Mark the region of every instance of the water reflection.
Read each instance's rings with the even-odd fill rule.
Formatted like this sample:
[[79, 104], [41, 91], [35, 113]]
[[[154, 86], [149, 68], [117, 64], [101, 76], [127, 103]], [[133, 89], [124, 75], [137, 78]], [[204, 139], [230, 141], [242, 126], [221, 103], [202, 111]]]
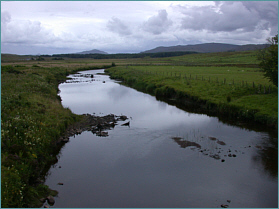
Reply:
[[257, 149], [257, 153], [252, 158], [254, 162], [255, 163], [264, 167], [263, 172], [267, 173], [269, 175], [276, 180], [278, 179], [278, 139], [268, 134], [263, 135], [259, 140], [260, 142], [255, 146]]
[[[271, 137], [263, 132], [243, 129], [225, 124], [220, 122], [218, 118], [205, 115], [186, 112], [166, 103], [158, 101], [152, 96], [138, 92], [114, 82], [106, 76], [96, 74], [103, 71], [85, 71], [86, 74], [94, 73], [94, 80], [89, 76], [83, 78], [79, 76], [75, 80], [87, 81], [80, 83], [66, 83], [59, 86], [61, 92], [62, 104], [78, 114], [87, 113], [125, 115], [131, 117], [129, 126], [121, 126], [121, 122], [112, 130], [108, 130], [109, 136], [104, 138], [98, 137], [90, 132], [85, 132], [75, 138], [71, 138], [69, 143], [65, 146], [58, 163], [61, 168], [54, 167], [46, 182], [51, 188], [59, 190], [59, 196], [56, 200], [55, 207], [157, 207], [165, 208], [170, 207], [219, 207], [223, 204], [227, 204], [231, 207], [277, 207], [278, 191], [276, 166], [277, 162], [271, 160], [277, 155], [276, 137]], [[263, 171], [271, 173], [272, 178], [267, 177]], [[63, 180], [64, 186], [56, 185]], [[259, 146], [266, 148], [260, 150]]]

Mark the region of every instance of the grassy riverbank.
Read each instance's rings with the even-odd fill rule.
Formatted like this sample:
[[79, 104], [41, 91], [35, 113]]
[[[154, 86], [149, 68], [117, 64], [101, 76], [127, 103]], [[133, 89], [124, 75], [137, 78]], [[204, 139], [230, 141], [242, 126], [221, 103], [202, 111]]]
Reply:
[[65, 79], [67, 73], [65, 68], [43, 68], [35, 66], [30, 68], [23, 65], [17, 65], [13, 66], [2, 66], [1, 71], [1, 161], [1, 191], [1, 207], [27, 207], [37, 197], [49, 192], [47, 187], [39, 183], [41, 175], [48, 167], [49, 162], [55, 162], [56, 158], [56, 149], [55, 140], [65, 131], [66, 127], [79, 119], [79, 117], [75, 115], [68, 109], [64, 109], [61, 104], [57, 95], [58, 89], [58, 82]]
[[[40, 66], [33, 63], [30, 67], [28, 62], [26, 65], [22, 64], [6, 65], [1, 67], [1, 192], [1, 207], [36, 207], [39, 203], [38, 199], [44, 197], [52, 192], [46, 185], [41, 184], [45, 174], [48, 170], [51, 164], [57, 161], [57, 155], [62, 145], [57, 145], [56, 142], [65, 131], [68, 126], [80, 120], [81, 116], [73, 114], [69, 109], [62, 107], [59, 96], [57, 96], [59, 82], [63, 81], [69, 73], [73, 73], [80, 70], [87, 70], [93, 68], [88, 66], [65, 68], [67, 67], [60, 67]], [[98, 66], [94, 68], [103, 68]]]
[[277, 127], [278, 113], [278, 89], [264, 77], [262, 72], [257, 68], [222, 66], [217, 67], [209, 66], [127, 66], [123, 67], [110, 68], [107, 72], [114, 78], [124, 80], [125, 84], [137, 89], [160, 97], [164, 97], [170, 99], [174, 99], [181, 104], [186, 104], [188, 99], [198, 105], [202, 110], [231, 118], [258, 122], [270, 126]]
[[278, 89], [263, 77], [263, 73], [256, 67], [257, 63], [255, 52], [234, 52], [199, 54], [193, 54], [175, 57], [163, 58], [111, 59], [107, 60], [79, 59], [52, 60], [46, 56], [45, 61], [31, 60], [27, 56], [10, 55], [2, 56], [1, 83], [1, 195], [1, 207], [33, 207], [38, 206], [38, 198], [44, 197], [51, 192], [48, 187], [40, 183], [51, 164], [57, 161], [56, 156], [60, 150], [61, 146], [57, 146], [56, 142], [67, 127], [76, 122], [81, 120], [80, 116], [74, 114], [68, 109], [62, 107], [60, 99], [57, 95], [59, 82], [66, 80], [66, 75], [79, 71], [111, 67], [114, 62], [118, 67], [108, 69], [112, 76], [124, 80], [126, 84], [142, 91], [148, 92], [154, 95], [170, 98], [174, 98], [180, 103], [185, 104], [185, 99], [189, 98], [206, 110], [229, 115], [235, 118], [242, 118], [254, 120], [269, 125], [277, 126]]

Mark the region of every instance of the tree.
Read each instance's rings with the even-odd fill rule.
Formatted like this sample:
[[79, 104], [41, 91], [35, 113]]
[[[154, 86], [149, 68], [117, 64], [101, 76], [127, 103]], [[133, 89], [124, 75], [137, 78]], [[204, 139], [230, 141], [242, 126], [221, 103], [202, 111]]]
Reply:
[[278, 87], [278, 33], [276, 36], [268, 39], [268, 41], [270, 45], [268, 48], [261, 50], [259, 54], [258, 55], [258, 60], [260, 60], [260, 65], [259, 63], [260, 68], [264, 71], [264, 76], [268, 78], [272, 83]]

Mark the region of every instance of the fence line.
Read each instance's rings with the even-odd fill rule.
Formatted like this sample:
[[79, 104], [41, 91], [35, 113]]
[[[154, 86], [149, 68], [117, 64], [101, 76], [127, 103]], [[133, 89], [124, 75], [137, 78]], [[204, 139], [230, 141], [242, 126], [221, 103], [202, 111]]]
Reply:
[[168, 72], [148, 71], [146, 70], [144, 71], [133, 69], [135, 73], [135, 71], [142, 72], [146, 74], [152, 75], [162, 75], [166, 77], [176, 77], [181, 79], [190, 80], [200, 80], [204, 82], [215, 83], [219, 84], [220, 85], [229, 85], [238, 86], [255, 89], [255, 93], [260, 94], [260, 93], [267, 94], [271, 93], [274, 90], [272, 86], [270, 85], [267, 86], [265, 85], [260, 84], [256, 85], [254, 81], [249, 83], [249, 82], [243, 80], [241, 81], [236, 81], [233, 79], [230, 81], [225, 78], [220, 81], [218, 76], [216, 76], [216, 80], [214, 82], [214, 76], [208, 76], [208, 78], [205, 76], [201, 75], [197, 76], [199, 75], [185, 74], [183, 74], [175, 72]]

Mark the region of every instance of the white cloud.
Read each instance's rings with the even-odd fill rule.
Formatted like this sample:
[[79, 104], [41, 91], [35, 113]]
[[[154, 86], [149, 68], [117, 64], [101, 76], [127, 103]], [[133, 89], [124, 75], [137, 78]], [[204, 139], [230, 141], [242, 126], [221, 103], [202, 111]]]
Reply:
[[159, 12], [158, 10], [158, 15], [153, 16], [148, 19], [143, 25], [143, 29], [146, 31], [157, 35], [162, 33], [168, 29], [172, 24], [172, 21], [168, 19], [168, 12], [167, 14], [166, 10], [160, 10]]
[[249, 31], [254, 30], [258, 23], [260, 19], [258, 15], [255, 10], [249, 10], [240, 2], [228, 2], [220, 4], [218, 9], [216, 6], [205, 6], [197, 8], [198, 7], [187, 8], [183, 8], [182, 12], [184, 16], [182, 23], [182, 29], [202, 30], [206, 30], [214, 32], [230, 32], [238, 30]]
[[37, 21], [23, 20], [13, 20], [9, 13], [1, 13], [1, 17], [3, 21], [1, 21], [2, 25], [1, 26], [1, 39], [2, 43], [21, 44], [47, 44], [53, 42], [56, 38], [52, 32], [42, 26], [41, 22]]

